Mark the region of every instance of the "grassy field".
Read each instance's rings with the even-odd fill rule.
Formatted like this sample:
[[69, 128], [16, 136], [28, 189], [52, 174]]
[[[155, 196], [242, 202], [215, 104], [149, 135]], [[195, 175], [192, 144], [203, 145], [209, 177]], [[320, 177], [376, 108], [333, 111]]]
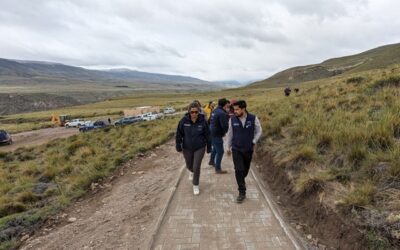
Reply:
[[261, 144], [260, 152], [271, 152], [278, 168], [282, 168], [291, 178], [296, 193], [308, 196], [316, 193], [318, 197], [324, 197], [322, 203], [339, 213], [352, 212], [364, 225], [364, 229], [370, 236], [370, 249], [391, 249], [395, 244], [398, 248], [400, 236], [400, 94], [400, 68], [391, 68], [387, 70], [377, 70], [315, 82], [316, 86], [296, 96], [292, 96], [268, 105], [259, 105], [255, 111], [259, 115], [265, 131]]
[[[248, 102], [249, 110], [259, 116], [264, 130], [258, 153], [270, 152], [274, 157], [274, 161], [291, 176], [295, 192], [302, 194], [325, 193], [323, 203], [339, 213], [350, 210], [370, 215], [380, 221], [373, 221], [365, 227], [371, 239], [370, 248], [381, 249], [389, 248], [400, 234], [398, 228], [400, 221], [400, 87], [400, 68], [393, 67], [386, 70], [375, 70], [300, 84], [301, 92], [284, 98], [282, 88], [244, 88], [207, 93], [185, 94], [144, 94], [140, 96], [119, 98], [104, 102], [52, 111], [30, 113], [3, 117], [1, 123], [15, 132], [48, 125], [48, 120], [52, 113], [69, 114], [77, 118], [108, 117], [119, 117], [124, 108], [150, 105], [171, 106], [183, 110], [192, 100], [197, 99], [203, 103], [223, 97], [230, 99], [244, 99]], [[0, 230], [15, 224], [29, 228], [59, 208], [67, 206], [71, 201], [85, 193], [91, 183], [107, 176], [123, 162], [142, 152], [162, 143], [172, 136], [179, 117], [120, 128], [110, 128], [100, 132], [91, 132], [56, 141], [35, 148], [23, 148], [11, 153], [0, 153]], [[9, 248], [16, 236], [1, 239], [3, 249]]]

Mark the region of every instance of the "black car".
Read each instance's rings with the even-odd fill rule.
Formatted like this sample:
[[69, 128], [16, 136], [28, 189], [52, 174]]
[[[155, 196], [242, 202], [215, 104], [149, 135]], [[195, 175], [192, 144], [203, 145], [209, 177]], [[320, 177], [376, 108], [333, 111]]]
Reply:
[[11, 145], [12, 144], [12, 140], [11, 135], [4, 130], [0, 130], [0, 144], [1, 144]]
[[105, 122], [101, 120], [99, 120], [89, 125], [85, 125], [79, 128], [80, 133], [81, 132], [85, 132], [96, 129], [105, 128], [107, 126]]
[[131, 124], [144, 120], [140, 117], [127, 117], [123, 118], [119, 120], [114, 123], [115, 126], [119, 126], [124, 125]]

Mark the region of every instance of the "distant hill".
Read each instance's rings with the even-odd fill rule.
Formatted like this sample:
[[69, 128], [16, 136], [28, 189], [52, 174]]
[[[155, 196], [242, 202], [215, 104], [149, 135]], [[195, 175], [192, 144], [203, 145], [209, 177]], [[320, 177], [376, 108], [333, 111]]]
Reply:
[[264, 80], [258, 81], [247, 86], [251, 87], [270, 87], [315, 80], [330, 77], [341, 74], [351, 73], [374, 69], [384, 68], [390, 65], [400, 63], [400, 43], [377, 47], [376, 48], [354, 55], [330, 59], [318, 64], [309, 65], [290, 68], [280, 72]]
[[67, 83], [70, 84], [86, 82], [91, 83], [121, 84], [128, 83], [132, 86], [135, 84], [145, 83], [149, 85], [154, 84], [165, 84], [174, 85], [179, 87], [183, 84], [192, 85], [199, 85], [196, 87], [204, 88], [216, 86], [216, 84], [192, 77], [176, 75], [170, 75], [154, 73], [150, 73], [125, 69], [107, 70], [91, 70], [80, 67], [71, 66], [58, 63], [33, 61], [27, 61], [4, 59], [0, 59], [0, 84], [4, 83], [11, 84], [33, 84], [42, 83], [63, 84]]
[[226, 84], [210, 82], [188, 76], [160, 74], [137, 71], [126, 69], [98, 70], [92, 70], [58, 63], [48, 62], [0, 59], [0, 115], [14, 114], [24, 112], [48, 110], [58, 108], [101, 101], [119, 96], [139, 94], [145, 92], [170, 92], [174, 93], [179, 92], [220, 90], [227, 87]]

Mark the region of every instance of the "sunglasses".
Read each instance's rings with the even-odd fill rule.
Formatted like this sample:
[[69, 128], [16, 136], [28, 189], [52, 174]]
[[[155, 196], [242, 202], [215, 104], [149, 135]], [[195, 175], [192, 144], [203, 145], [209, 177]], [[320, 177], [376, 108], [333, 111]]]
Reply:
[[198, 111], [190, 111], [191, 114], [198, 114], [200, 112]]

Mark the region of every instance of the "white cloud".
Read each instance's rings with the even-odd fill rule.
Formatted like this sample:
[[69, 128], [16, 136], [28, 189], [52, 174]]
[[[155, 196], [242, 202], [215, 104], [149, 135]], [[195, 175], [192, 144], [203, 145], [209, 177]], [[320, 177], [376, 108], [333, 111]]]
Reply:
[[393, 0], [356, 0], [352, 1], [338, 0], [277, 0], [263, 1], [215, 0], [206, 2], [198, 0], [177, 1], [157, 0], [83, 0], [57, 1], [3, 0], [0, 12], [0, 57], [22, 59], [55, 61], [68, 64], [95, 67], [128, 67], [144, 71], [189, 75], [209, 80], [236, 79], [241, 80], [265, 78], [279, 70], [292, 66], [318, 62], [328, 58], [340, 56], [358, 52], [384, 44], [399, 42], [397, 29], [400, 25], [397, 12], [400, 6], [400, 2]]

